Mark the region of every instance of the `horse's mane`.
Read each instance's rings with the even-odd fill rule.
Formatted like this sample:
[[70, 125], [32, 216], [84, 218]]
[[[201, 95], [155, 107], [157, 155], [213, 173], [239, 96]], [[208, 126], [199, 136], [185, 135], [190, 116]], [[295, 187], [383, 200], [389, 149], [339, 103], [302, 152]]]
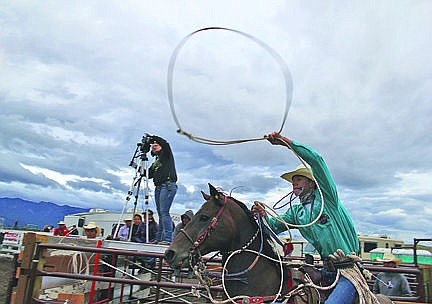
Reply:
[[[258, 229], [258, 225], [255, 219], [253, 212], [242, 202], [230, 196], [229, 198], [235, 202], [245, 213], [248, 217], [249, 221], [255, 228], [256, 229]], [[266, 228], [265, 230], [263, 225], [262, 227], [263, 239], [265, 240], [264, 245], [263, 252], [268, 253], [266, 254], [273, 253], [275, 256], [276, 254], [273, 248], [270, 244], [271, 240], [270, 235], [267, 230]]]

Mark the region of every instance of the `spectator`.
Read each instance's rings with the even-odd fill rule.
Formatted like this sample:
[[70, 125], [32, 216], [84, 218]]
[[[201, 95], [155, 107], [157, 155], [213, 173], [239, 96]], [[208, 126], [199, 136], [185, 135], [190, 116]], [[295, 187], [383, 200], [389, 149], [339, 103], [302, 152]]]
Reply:
[[93, 222], [89, 222], [88, 225], [83, 226], [84, 231], [84, 235], [89, 239], [94, 239], [98, 237], [100, 233], [100, 227], [98, 226]]
[[[149, 242], [155, 242], [156, 240], [156, 236], [158, 229], [158, 225], [155, 220], [153, 216], [153, 211], [149, 209], [147, 212], [148, 212], [148, 216]], [[145, 243], [147, 242], [146, 231], [146, 224], [147, 220], [146, 218], [146, 214], [144, 211], [143, 216], [144, 214], [144, 219], [140, 224], [138, 227], [137, 231], [135, 234], [135, 241], [139, 243]]]
[[43, 232], [50, 232], [50, 229], [48, 225], [45, 225], [43, 228]]
[[70, 235], [79, 235], [78, 228], [75, 226], [77, 225], [73, 225], [70, 231], [69, 232]]
[[58, 227], [54, 229], [53, 234], [55, 236], [68, 236], [69, 234], [69, 232], [67, 228], [66, 227], [65, 223], [63, 221], [59, 221], [58, 223]]
[[125, 225], [121, 226], [118, 232], [118, 238], [123, 241], [125, 241], [129, 240], [129, 236], [130, 228], [132, 225], [132, 218], [125, 218], [124, 221]]
[[[399, 273], [391, 272], [382, 272], [377, 275], [376, 280], [373, 287], [373, 292], [376, 294], [382, 294], [388, 296], [396, 296], [407, 297], [411, 296], [411, 291], [410, 287], [406, 278], [403, 274]], [[382, 261], [384, 267], [395, 268], [400, 264], [401, 260], [397, 258], [391, 253], [385, 253], [383, 259], [375, 259], [378, 261]]]
[[[143, 216], [144, 216], [143, 220], [138, 227], [137, 231], [135, 235], [135, 241], [139, 243], [147, 243], [147, 236], [146, 232], [147, 218], [146, 214], [148, 214], [148, 226], [149, 236], [148, 243], [155, 243], [157, 231], [158, 231], [158, 225], [154, 219], [152, 210], [148, 209], [147, 213], [143, 211]], [[138, 260], [140, 260], [142, 265], [146, 268], [155, 268], [156, 264], [156, 261], [154, 257], [142, 257]]]
[[[179, 232], [180, 234], [180, 230], [184, 228], [192, 219], [194, 215], [194, 214], [192, 210], [188, 210], [183, 214], [181, 216], [181, 222], [175, 226], [174, 233], [173, 232], [173, 237], [174, 239]], [[176, 277], [180, 275], [180, 272], [183, 265], [184, 267], [186, 263], [188, 266], [189, 264], [187, 277], [192, 279], [193, 275], [193, 271], [188, 262], [187, 262], [174, 268], [173, 276]]]
[[186, 226], [186, 224], [190, 222], [192, 219], [194, 215], [193, 211], [192, 210], [188, 210], [183, 214], [181, 216], [181, 222], [175, 226], [174, 232], [173, 234], [173, 238], [177, 237], [176, 236], [180, 231], [182, 229]]
[[135, 237], [137, 231], [139, 226], [142, 222], [142, 216], [139, 214], [135, 214], [133, 218], [132, 232], [131, 241], [133, 242], [137, 242], [136, 238]]

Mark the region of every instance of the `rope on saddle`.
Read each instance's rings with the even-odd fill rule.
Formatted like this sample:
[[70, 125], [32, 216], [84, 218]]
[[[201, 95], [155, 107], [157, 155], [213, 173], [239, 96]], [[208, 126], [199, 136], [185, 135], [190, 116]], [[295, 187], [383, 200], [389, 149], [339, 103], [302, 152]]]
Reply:
[[375, 296], [370, 290], [366, 280], [360, 271], [357, 265], [355, 263], [354, 266], [350, 268], [344, 268], [340, 269], [341, 275], [350, 281], [355, 287], [359, 296], [359, 304], [379, 304], [378, 300]]
[[329, 257], [333, 264], [340, 274], [350, 281], [355, 287], [359, 297], [359, 304], [379, 304], [378, 300], [369, 288], [367, 282], [359, 268], [357, 263], [361, 262], [361, 258], [354, 253], [346, 255], [340, 248], [334, 253], [329, 256]]

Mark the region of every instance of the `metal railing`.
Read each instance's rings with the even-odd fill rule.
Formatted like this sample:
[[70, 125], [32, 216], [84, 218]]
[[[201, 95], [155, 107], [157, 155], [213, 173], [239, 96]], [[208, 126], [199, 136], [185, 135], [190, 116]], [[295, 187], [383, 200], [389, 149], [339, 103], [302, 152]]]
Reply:
[[[65, 303], [38, 299], [38, 294], [41, 284], [41, 277], [52, 277], [83, 280], [97, 282], [105, 282], [122, 284], [122, 286], [129, 285], [136, 285], [154, 287], [156, 288], [154, 303], [159, 303], [163, 302], [160, 293], [162, 288], [173, 288], [183, 290], [205, 290], [205, 287], [199, 284], [185, 283], [162, 281], [163, 263], [164, 254], [144, 251], [140, 252], [136, 251], [117, 249], [101, 248], [78, 246], [63, 244], [54, 244], [40, 243], [35, 246], [34, 254], [28, 268], [21, 268], [21, 275], [29, 276], [25, 289], [25, 294], [21, 296], [23, 303]], [[156, 272], [156, 281], [152, 280], [141, 280], [109, 276], [80, 274], [55, 271], [45, 271], [43, 253], [49, 249], [92, 253], [104, 255], [110, 255], [113, 257], [125, 256], [123, 257], [152, 257], [159, 260], [158, 266]], [[211, 292], [221, 292], [223, 288], [216, 286], [210, 287]], [[109, 300], [105, 299], [98, 302], [90, 302], [93, 303], [103, 303]]]

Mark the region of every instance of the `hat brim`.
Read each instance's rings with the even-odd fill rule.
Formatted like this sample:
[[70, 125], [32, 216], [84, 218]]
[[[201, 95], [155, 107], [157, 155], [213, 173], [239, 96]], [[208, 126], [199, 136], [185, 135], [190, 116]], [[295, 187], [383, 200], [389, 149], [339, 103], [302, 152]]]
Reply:
[[389, 263], [391, 262], [397, 264], [395, 265], [399, 265], [402, 262], [400, 258], [395, 258], [387, 259], [379, 258], [379, 257], [375, 259], [375, 261], [385, 263]]
[[311, 170], [306, 168], [297, 168], [299, 169], [282, 174], [281, 177], [291, 183], [292, 183], [292, 181], [293, 177], [298, 175], [306, 177], [312, 180], [314, 180]]
[[96, 236], [100, 235], [101, 231], [101, 230], [99, 226], [89, 227], [87, 226], [86, 228], [84, 225], [84, 228], [83, 226], [84, 230], [96, 229]]

